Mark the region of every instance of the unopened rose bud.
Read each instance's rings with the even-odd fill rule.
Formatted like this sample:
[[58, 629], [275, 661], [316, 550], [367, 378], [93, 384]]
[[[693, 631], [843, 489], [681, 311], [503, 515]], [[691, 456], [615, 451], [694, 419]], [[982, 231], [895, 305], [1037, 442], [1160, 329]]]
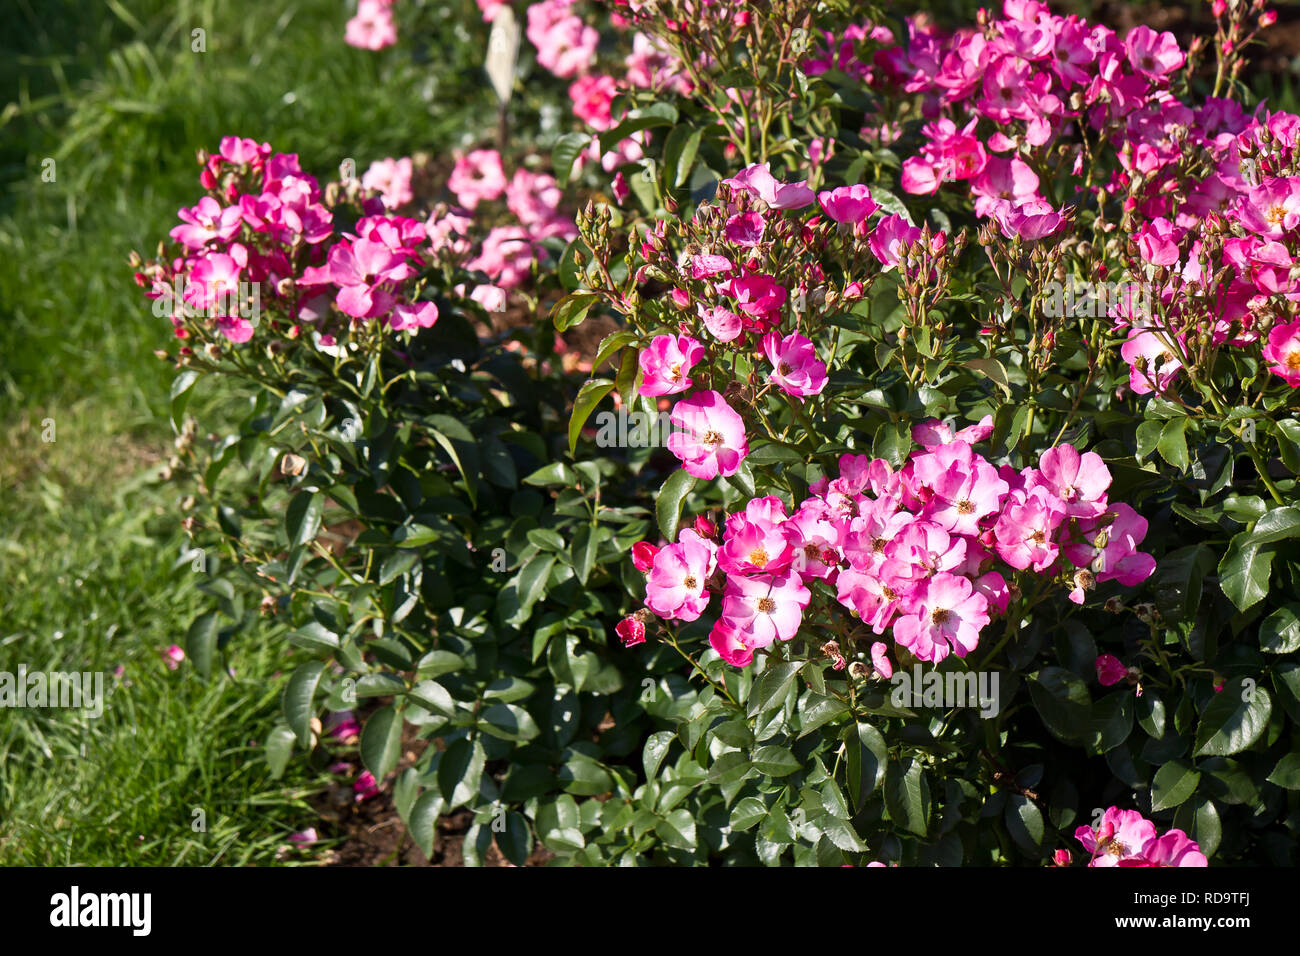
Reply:
[[1054, 865], [1058, 867], [1066, 867], [1070, 865], [1072, 861], [1071, 853], [1068, 849], [1062, 848], [1055, 851], [1053, 858]]
[[659, 550], [657, 546], [645, 541], [634, 543], [632, 550], [633, 562], [637, 570], [647, 574], [653, 567], [654, 559]]
[[615, 630], [625, 648], [629, 648], [645, 642], [645, 625], [635, 617], [629, 616], [620, 621], [616, 626]]

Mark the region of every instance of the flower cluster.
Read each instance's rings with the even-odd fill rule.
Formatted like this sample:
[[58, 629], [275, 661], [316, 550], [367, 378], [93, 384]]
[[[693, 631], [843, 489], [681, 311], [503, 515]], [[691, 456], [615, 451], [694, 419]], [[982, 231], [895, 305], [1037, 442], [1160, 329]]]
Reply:
[[840, 477], [816, 481], [792, 514], [777, 496], [756, 498], [726, 519], [719, 542], [699, 528], [683, 529], [676, 543], [658, 547], [643, 541], [633, 559], [647, 573], [645, 606], [659, 618], [692, 621], [706, 613], [711, 588], [722, 595], [721, 614], [709, 637], [716, 652], [737, 667], [749, 664], [755, 650], [794, 638], [812, 596], [808, 585], [821, 580], [835, 590], [837, 600], [877, 636], [891, 629], [894, 642], [920, 660], [938, 663], [951, 653], [962, 658], [974, 650], [992, 614], [1004, 614], [1017, 589], [1008, 580], [1019, 570], [1062, 582], [1076, 604], [1098, 583], [1111, 580], [1134, 586], [1154, 572], [1155, 560], [1139, 550], [1148, 524], [1126, 504], [1107, 501], [1111, 475], [1098, 455], [1063, 444], [1044, 453], [1036, 468], [995, 467], [973, 448], [993, 431], [990, 418], [955, 433], [937, 419], [915, 426], [912, 436], [920, 445], [897, 471], [884, 460], [846, 454], [840, 461]]
[[[1233, 100], [1210, 96], [1199, 104], [1178, 98], [1190, 57], [1171, 34], [1139, 25], [1124, 36], [1075, 16], [1057, 16], [1036, 0], [1006, 0], [1002, 15], [975, 28], [943, 33], [921, 18], [909, 19], [907, 44], [895, 44], [888, 30], [868, 24], [827, 42], [811, 63], [824, 70], [833, 65], [886, 95], [919, 98], [924, 140], [921, 149], [902, 163], [901, 186], [911, 195], [933, 195], [950, 183], [970, 196], [976, 216], [990, 219], [1007, 239], [1060, 241], [1078, 208], [1094, 204], [1100, 212], [1099, 232], [1134, 237], [1121, 256], [1129, 273], [1150, 283], [1159, 305], [1155, 316], [1138, 312], [1129, 301], [1108, 310], [1118, 329], [1128, 336], [1121, 350], [1135, 394], [1167, 391], [1185, 369], [1212, 365], [1208, 351], [1225, 345], [1256, 348], [1271, 372], [1293, 387], [1300, 386], [1300, 322], [1292, 317], [1300, 283], [1291, 273], [1300, 256], [1300, 159], [1296, 141], [1300, 116], [1263, 109], [1249, 115]], [[1220, 78], [1236, 69], [1237, 50], [1254, 36], [1239, 25], [1249, 11], [1261, 27], [1273, 21], [1257, 2], [1218, 7]], [[891, 141], [892, 116], [868, 137]], [[1118, 206], [1123, 222], [1105, 221], [1108, 203]], [[1117, 158], [1107, 175], [1103, 154]], [[862, 46], [876, 47], [868, 60]]]
[[477, 256], [464, 262], [467, 268], [485, 273], [496, 287], [502, 290], [516, 289], [528, 279], [534, 262], [540, 254], [542, 241], [555, 236], [567, 242], [577, 234], [572, 217], [561, 212], [562, 193], [553, 176], [519, 167], [508, 181], [500, 154], [494, 149], [477, 149], [458, 157], [446, 185], [463, 209], [452, 211], [463, 222], [484, 203], [503, 198], [513, 220], [508, 224], [494, 226], [488, 231]]
[[[181, 250], [175, 257], [141, 264], [135, 278], [154, 302], [155, 314], [171, 318], [184, 358], [194, 355], [192, 338], [211, 352], [220, 342], [243, 344], [253, 339], [265, 303], [275, 314], [266, 325], [281, 347], [308, 332], [316, 348], [335, 348], [340, 329], [370, 320], [392, 331], [427, 329], [438, 319], [438, 306], [423, 297], [424, 278], [439, 265], [486, 275], [489, 281], [456, 285], [453, 291], [490, 311], [504, 310], [506, 290], [521, 285], [530, 275], [540, 239], [573, 234], [573, 223], [559, 213], [559, 192], [549, 177], [521, 170], [497, 191], [520, 225], [494, 227], [480, 244], [471, 239], [475, 218], [467, 211], [439, 206], [424, 220], [394, 213], [414, 205], [413, 161], [407, 158], [379, 160], [358, 180], [346, 178], [323, 189], [315, 178], [301, 169], [296, 155], [273, 152], [269, 144], [232, 136], [223, 139], [216, 154], [200, 155], [202, 184], [209, 194], [178, 213], [181, 223], [169, 233]], [[340, 203], [356, 204], [361, 214], [347, 232], [336, 233], [335, 212]]]
[[1200, 847], [1180, 829], [1171, 829], [1159, 836], [1155, 825], [1136, 811], [1121, 810], [1112, 806], [1106, 810], [1097, 828], [1082, 826], [1076, 830], [1075, 836], [1090, 855], [1088, 867], [1207, 867], [1208, 862]]
[[[668, 249], [668, 223], [661, 220], [640, 244], [641, 267], [636, 278], [665, 280], [672, 286], [665, 321], [676, 321], [678, 331], [655, 335], [640, 355], [640, 395], [659, 397], [699, 390], [677, 402], [670, 417], [680, 431], [669, 438], [669, 447], [690, 474], [705, 480], [734, 474], [749, 451], [744, 419], [715, 384], [735, 393], [735, 383], [724, 386], [717, 370], [726, 356], [750, 348], [767, 361], [765, 371], [756, 371], [748, 404], [755, 405], [769, 390], [799, 404], [824, 392], [829, 373], [811, 336], [817, 331], [808, 306], [860, 300], [877, 274], [897, 268], [910, 274], [936, 275], [935, 262], [948, 248], [945, 233], [929, 234], [896, 214], [873, 219], [880, 211], [866, 186], [847, 186], [815, 193], [805, 183], [776, 180], [767, 164], [750, 166], [722, 183], [719, 202], [702, 205], [691, 222], [673, 224], [684, 247], [700, 250], [675, 258]], [[692, 378], [691, 371], [699, 363], [717, 380]]]

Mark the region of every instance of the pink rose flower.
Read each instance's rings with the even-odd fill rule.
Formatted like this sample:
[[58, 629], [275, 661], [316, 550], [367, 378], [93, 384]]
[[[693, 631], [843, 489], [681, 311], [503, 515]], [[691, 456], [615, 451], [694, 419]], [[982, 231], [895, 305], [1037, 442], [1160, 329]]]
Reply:
[[970, 581], [962, 576], [942, 572], [933, 576], [921, 586], [913, 608], [893, 622], [894, 639], [920, 660], [939, 663], [951, 652], [963, 658], [977, 646], [981, 629], [989, 623], [987, 599], [975, 590]]
[[769, 163], [751, 165], [737, 175], [721, 182], [737, 189], [743, 189], [763, 200], [769, 206], [776, 209], [797, 209], [812, 204], [816, 196], [804, 181], [796, 183], [784, 183], [776, 180], [771, 173]]
[[787, 394], [801, 398], [822, 393], [827, 383], [827, 369], [825, 364], [817, 359], [815, 347], [809, 339], [795, 332], [783, 338], [775, 331], [765, 336], [762, 341], [763, 351], [774, 368], [768, 379], [781, 387]]
[[901, 215], [889, 215], [877, 224], [868, 241], [869, 249], [881, 264], [886, 272], [898, 265], [907, 246], [921, 238], [922, 230], [909, 224]]
[[693, 383], [688, 373], [705, 355], [704, 347], [697, 340], [685, 335], [675, 336], [665, 334], [654, 337], [648, 347], [641, 352], [639, 362], [643, 378], [638, 394], [649, 396], [676, 394], [691, 388]]
[[764, 574], [749, 576], [729, 575], [723, 598], [722, 617], [744, 645], [749, 648], [769, 647], [775, 640], [789, 641], [797, 633], [803, 610], [811, 600], [811, 594], [795, 573], [789, 571], [776, 575]]
[[1269, 370], [1278, 375], [1291, 387], [1300, 386], [1300, 321], [1276, 324], [1269, 332], [1267, 344], [1263, 347], [1263, 358], [1269, 365]]
[[726, 477], [736, 473], [749, 450], [742, 418], [729, 406], [717, 391], [708, 390], [676, 403], [669, 420], [679, 428], [668, 435], [667, 448], [683, 462], [683, 466], [693, 477], [709, 480], [719, 476]]
[[457, 160], [448, 181], [448, 187], [456, 196], [459, 204], [470, 210], [475, 209], [480, 201], [491, 201], [501, 196], [507, 186], [499, 152], [491, 149], [479, 149], [471, 152]]
[[868, 187], [861, 183], [820, 192], [817, 199], [828, 216], [837, 223], [857, 224], [865, 221], [878, 207], [872, 198]]

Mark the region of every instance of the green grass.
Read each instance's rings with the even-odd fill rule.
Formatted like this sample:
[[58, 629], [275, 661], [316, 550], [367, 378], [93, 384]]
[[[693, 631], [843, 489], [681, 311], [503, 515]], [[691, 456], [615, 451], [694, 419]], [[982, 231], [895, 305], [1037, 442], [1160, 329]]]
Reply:
[[[287, 664], [282, 645], [251, 637], [230, 648], [236, 675], [202, 683], [188, 666], [170, 672], [160, 658], [204, 605], [183, 552], [177, 489], [149, 478], [170, 454], [171, 432], [165, 416], [170, 369], [152, 356], [171, 334], [132, 281], [125, 257], [133, 248], [148, 256], [176, 221], [175, 210], [198, 200], [196, 149], [213, 149], [222, 135], [246, 135], [300, 155], [304, 166], [326, 179], [349, 156], [362, 171], [373, 159], [425, 150], [436, 153], [478, 139], [496, 120], [479, 70], [481, 38], [451, 24], [479, 22], [473, 0], [405, 5], [402, 43], [380, 54], [350, 49], [341, 40], [351, 5], [331, 0], [277, 3], [225, 0], [108, 0], [104, 5], [56, 0], [17, 0], [0, 41], [0, 440], [0, 670], [102, 671], [110, 698], [99, 719], [56, 709], [0, 709], [0, 864], [263, 864], [275, 862], [288, 834], [316, 821], [306, 799], [324, 780], [298, 759], [281, 780], [272, 780], [257, 746], [279, 708], [276, 673]], [[219, 425], [214, 396], [198, 410], [205, 429]], [[191, 51], [193, 29], [205, 29], [206, 52]], [[55, 442], [41, 440], [45, 420], [54, 421]], [[54, 182], [41, 180], [46, 158], [54, 160]], [[203, 810], [207, 831], [194, 830], [195, 810]]]

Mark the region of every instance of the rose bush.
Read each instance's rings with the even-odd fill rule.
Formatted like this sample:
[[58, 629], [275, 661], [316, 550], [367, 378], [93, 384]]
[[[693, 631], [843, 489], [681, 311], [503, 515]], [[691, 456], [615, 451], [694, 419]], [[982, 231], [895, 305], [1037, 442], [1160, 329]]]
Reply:
[[[242, 627], [277, 627], [300, 649], [267, 756], [282, 763], [295, 743], [323, 758], [339, 744], [314, 718], [322, 709], [357, 712], [363, 761], [428, 852], [438, 815], [464, 805], [475, 811], [466, 860], [478, 863], [492, 840], [516, 864], [540, 841], [560, 862], [1127, 866], [1294, 862], [1300, 815], [1300, 494], [1300, 324], [1295, 315], [1300, 189], [1295, 115], [1244, 106], [1243, 51], [1269, 15], [1260, 4], [1214, 5], [1219, 35], [1189, 48], [1144, 26], [1124, 35], [1024, 0], [953, 30], [916, 15], [897, 30], [846, 5], [649, 2], [595, 6], [547, 0], [516, 13], [535, 60], [573, 117], [539, 134], [552, 162], [480, 145], [452, 156], [437, 206], [417, 165], [395, 158], [325, 190], [289, 156], [234, 138], [205, 161], [206, 197], [182, 213], [172, 252], [140, 267], [140, 280], [176, 327], [178, 471], [194, 483], [190, 525], [218, 608], [193, 624], [189, 655], [205, 674]], [[227, 380], [252, 406], [230, 436], [203, 443], [183, 416], [196, 382]], [[545, 323], [565, 334], [598, 316], [619, 326], [581, 358]], [[369, 3], [355, 40], [387, 46], [391, 10]], [[493, 333], [486, 320], [507, 306], [539, 322]], [[414, 736], [431, 744], [392, 776]]]
[[[802, 157], [759, 121], [760, 155], [782, 161], [792, 176], [775, 175], [770, 161], [719, 174], [718, 197], [701, 201], [657, 175], [639, 217], [594, 206], [581, 218], [576, 287], [554, 312], [561, 329], [601, 302], [627, 321], [601, 352], [622, 355], [617, 371], [587, 384], [575, 421], [604, 399], [670, 418], [664, 486], [655, 499], [661, 532], [634, 559], [646, 574], [645, 606], [618, 627], [625, 639], [699, 646], [708, 728], [679, 730], [682, 767], [704, 771], [732, 809], [730, 832], [765, 860], [835, 860], [878, 848], [891, 860], [956, 863], [1046, 858], [1079, 818], [1089, 822], [1087, 848], [1129, 846], [1102, 833], [1121, 796], [1200, 844], [1192, 855], [1151, 850], [1151, 860], [1294, 860], [1297, 686], [1294, 561], [1296, 471], [1291, 191], [1297, 183], [1292, 115], [1244, 110], [1228, 93], [1261, 7], [1221, 9], [1212, 85], [1172, 37], [1139, 27], [1127, 36], [1017, 2], [974, 28], [949, 33], [913, 18], [905, 45], [872, 22], [830, 32], [838, 84], [851, 77], [871, 101], [865, 125]], [[709, 116], [700, 133], [735, 147], [740, 134], [698, 102], [677, 111]], [[996, 706], [951, 692], [996, 675]], [[710, 6], [736, 33], [756, 29], [739, 8]], [[895, 166], [900, 187], [858, 177]], [[609, 266], [625, 257], [628, 278], [611, 282]]]

